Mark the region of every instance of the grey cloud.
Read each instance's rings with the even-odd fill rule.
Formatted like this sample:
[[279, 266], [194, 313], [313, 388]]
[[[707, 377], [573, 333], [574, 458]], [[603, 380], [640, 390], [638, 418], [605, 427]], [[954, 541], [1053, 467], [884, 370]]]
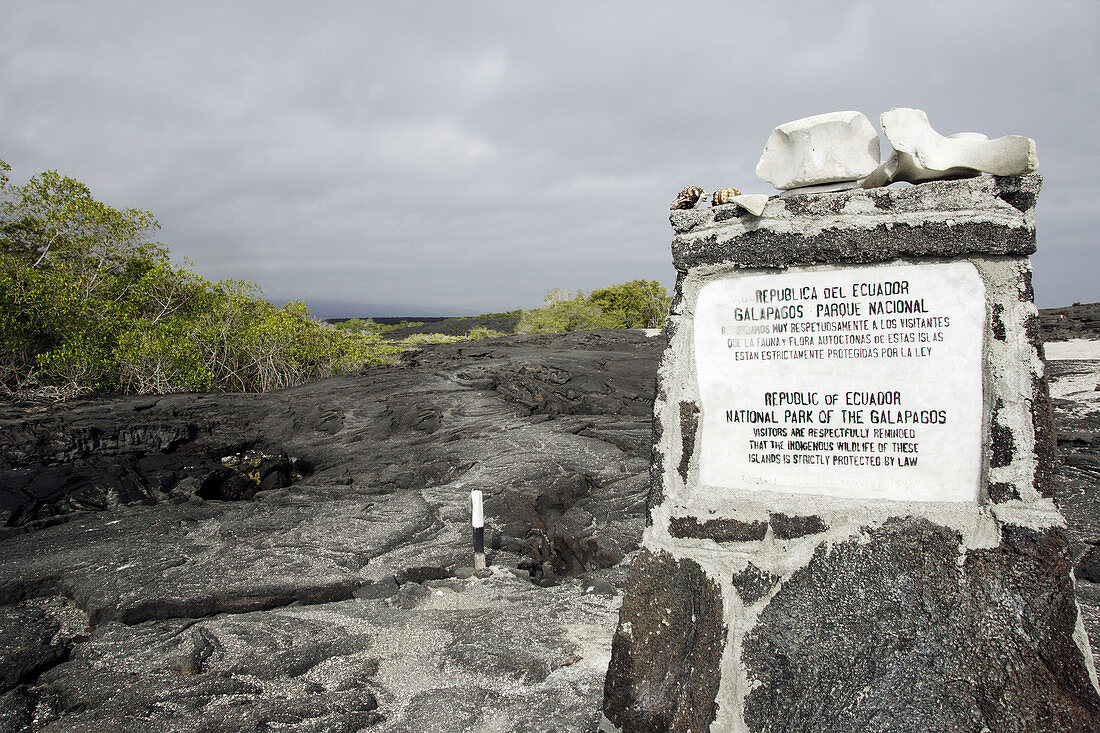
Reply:
[[256, 280], [273, 300], [303, 298], [317, 310], [366, 307], [421, 313], [481, 312], [535, 304], [550, 286], [586, 288], [643, 276], [672, 283], [666, 206], [686, 183], [768, 192], [753, 172], [769, 129], [792, 118], [839, 109], [858, 109], [872, 117], [892, 106], [922, 106], [939, 130], [1027, 134], [1037, 139], [1046, 183], [1039, 211], [1041, 250], [1035, 258], [1037, 293], [1043, 305], [1097, 298], [1092, 276], [1099, 268], [1090, 233], [1096, 229], [1095, 129], [1100, 8], [1090, 3], [735, 3], [690, 3], [357, 2], [306, 7], [298, 3], [24, 3], [7, 8], [0, 36], [0, 154], [22, 177], [52, 167], [79, 178], [112, 204], [150, 208], [164, 224], [161, 239], [208, 277]]

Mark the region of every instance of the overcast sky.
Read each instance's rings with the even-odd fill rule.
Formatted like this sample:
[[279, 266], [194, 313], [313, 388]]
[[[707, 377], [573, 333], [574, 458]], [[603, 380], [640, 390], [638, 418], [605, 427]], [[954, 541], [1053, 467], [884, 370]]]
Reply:
[[472, 314], [538, 305], [547, 288], [591, 288], [638, 278], [657, 279], [672, 287], [668, 205], [685, 184], [774, 193], [753, 171], [773, 126], [829, 110], [859, 110], [877, 124], [879, 113], [895, 106], [921, 107], [941, 133], [1023, 134], [1035, 138], [1045, 182], [1038, 209], [1039, 253], [1032, 259], [1040, 307], [1100, 300], [1100, 174], [1097, 170], [1100, 109], [1100, 2], [643, 2], [265, 2], [0, 1], [0, 158], [11, 164], [17, 183], [44, 169], [56, 169], [87, 183], [101, 201], [151, 210], [163, 226], [157, 238], [209, 279], [252, 279], [274, 302], [303, 298], [316, 316]]

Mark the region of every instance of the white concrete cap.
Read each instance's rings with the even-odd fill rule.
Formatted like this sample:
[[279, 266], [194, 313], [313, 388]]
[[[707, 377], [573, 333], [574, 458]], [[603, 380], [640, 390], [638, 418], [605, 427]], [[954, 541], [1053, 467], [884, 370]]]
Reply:
[[1017, 135], [1009, 135], [991, 140], [981, 133], [961, 133], [946, 137], [934, 131], [924, 110], [905, 108], [895, 108], [881, 114], [880, 120], [884, 133], [897, 153], [897, 166], [890, 179], [914, 182], [959, 177], [981, 172], [999, 176], [1021, 175], [1035, 171], [1038, 166], [1035, 140]]
[[841, 181], [856, 180], [867, 176], [875, 170], [880, 160], [878, 133], [865, 115], [855, 111], [841, 111], [805, 118], [783, 124], [772, 131], [756, 169], [758, 177], [773, 184], [777, 189], [789, 189]]

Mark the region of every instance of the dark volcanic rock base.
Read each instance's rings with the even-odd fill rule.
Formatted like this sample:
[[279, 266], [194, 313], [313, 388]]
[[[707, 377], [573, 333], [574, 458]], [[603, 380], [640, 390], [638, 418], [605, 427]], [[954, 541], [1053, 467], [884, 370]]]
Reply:
[[755, 629], [745, 638], [742, 655], [755, 686], [745, 702], [745, 719], [751, 731], [954, 731], [1094, 731], [1100, 729], [1100, 701], [1084, 671], [1080, 650], [1072, 641], [1077, 615], [1068, 569], [1066, 538], [1061, 529], [1042, 532], [1006, 526], [1001, 547], [970, 551], [959, 566], [959, 536], [920, 518], [892, 521], [858, 540], [819, 549], [809, 565], [795, 573], [765, 608]]
[[631, 566], [631, 580], [619, 616], [620, 623], [612, 644], [612, 656], [605, 683], [604, 713], [611, 722], [627, 731], [705, 731], [714, 719], [720, 675], [719, 666], [726, 637], [721, 595], [717, 584], [692, 560], [678, 561], [666, 554], [655, 555], [643, 549]]

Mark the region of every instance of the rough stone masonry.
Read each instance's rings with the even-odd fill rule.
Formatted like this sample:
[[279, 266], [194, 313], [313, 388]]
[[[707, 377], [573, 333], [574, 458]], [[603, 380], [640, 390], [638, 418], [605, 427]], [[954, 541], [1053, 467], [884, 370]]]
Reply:
[[668, 322], [669, 344], [659, 369], [648, 524], [622, 608], [605, 685], [604, 731], [1100, 731], [1100, 705], [1095, 668], [1077, 606], [1063, 520], [1050, 498], [1055, 445], [1028, 255], [1035, 251], [1034, 207], [1042, 179], [1034, 174], [772, 198], [759, 218], [732, 205], [672, 212], [676, 296]]

